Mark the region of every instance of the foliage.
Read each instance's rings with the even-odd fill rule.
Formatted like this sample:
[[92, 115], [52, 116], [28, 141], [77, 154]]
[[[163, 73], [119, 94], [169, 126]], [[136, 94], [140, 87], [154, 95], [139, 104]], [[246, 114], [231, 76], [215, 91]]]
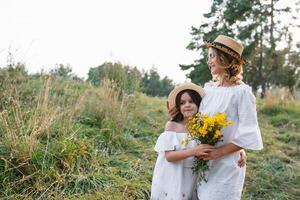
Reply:
[[144, 73], [144, 75], [142, 79], [142, 92], [143, 92], [148, 95], [153, 96], [167, 96], [171, 91], [174, 87], [173, 83], [172, 82], [168, 77], [164, 77], [163, 79], [160, 79], [160, 77], [156, 69], [155, 68], [151, 68], [149, 72]]
[[[20, 74], [15, 72], [8, 76], [9, 72], [2, 68], [1, 75], [6, 74], [2, 80], [1, 94], [6, 94], [0, 104], [0, 199], [149, 199], [153, 168], [157, 156], [153, 149], [156, 139], [163, 129], [165, 123], [168, 119], [165, 106], [165, 98], [151, 97], [138, 93], [117, 98], [119, 89], [114, 82], [107, 80], [99, 87], [94, 87], [89, 84], [56, 77], [41, 76], [38, 80], [25, 73]], [[299, 134], [299, 102], [291, 102], [267, 104], [263, 101], [258, 101], [259, 120], [264, 142], [264, 150], [259, 152], [247, 152], [248, 158], [248, 164], [243, 199], [296, 199], [299, 195], [300, 182], [299, 177], [300, 172], [299, 149], [300, 141]], [[279, 126], [281, 120], [287, 123]]]
[[121, 92], [122, 91], [123, 91], [127, 93], [134, 93], [135, 91], [139, 91], [141, 79], [141, 75], [140, 71], [136, 68], [131, 68], [128, 66], [124, 66], [120, 63], [106, 63], [94, 68], [90, 68], [90, 69], [88, 73], [88, 81], [97, 86], [99, 86], [104, 79], [108, 79], [115, 82], [118, 88], [119, 86]]
[[[104, 80], [101, 87], [94, 87], [88, 84], [58, 77], [40, 76], [39, 79], [33, 78], [26, 74], [20, 75], [20, 84], [9, 84], [14, 83], [16, 76], [8, 76], [9, 72], [5, 68], [2, 73], [7, 75], [4, 82], [5, 87], [0, 90], [6, 96], [6, 101], [1, 101], [0, 124], [0, 199], [42, 199], [81, 198], [85, 199], [89, 196], [94, 199], [149, 199], [149, 184], [151, 180], [152, 164], [155, 155], [144, 152], [145, 149], [151, 149], [148, 137], [152, 138], [154, 134], [163, 124], [156, 125], [157, 114], [145, 113], [144, 108], [148, 98], [141, 94], [131, 95], [125, 94], [119, 98], [121, 92], [114, 82], [108, 80]], [[164, 106], [159, 99], [151, 109], [159, 110], [160, 116], [166, 120], [166, 115], [162, 115], [159, 107]], [[145, 157], [152, 158], [144, 162]], [[9, 89], [14, 87], [14, 93]]]
[[120, 90], [130, 94], [137, 91], [141, 91], [146, 94], [152, 96], [167, 96], [174, 87], [172, 80], [167, 77], [161, 78], [158, 73], [157, 69], [153, 68], [148, 72], [140, 72], [136, 67], [132, 68], [128, 66], [124, 66], [120, 63], [105, 63], [97, 67], [90, 69], [88, 75], [88, 79], [93, 85], [97, 86], [101, 85], [102, 81], [108, 79], [116, 83], [117, 86]]
[[[247, 174], [245, 182], [245, 188], [243, 194], [243, 199], [297, 199], [300, 193], [299, 187], [300, 185], [299, 173], [300, 175], [299, 144], [300, 144], [299, 129], [295, 123], [299, 122], [300, 118], [299, 102], [287, 102], [283, 105], [277, 101], [270, 104], [260, 101], [259, 112], [259, 121], [261, 130], [263, 134], [264, 148], [258, 155], [253, 152], [248, 152], [248, 159]], [[293, 116], [286, 116], [282, 121], [286, 124], [278, 126], [277, 122], [282, 120], [273, 121], [275, 116], [285, 115], [285, 113], [293, 113]]]
[[[213, 41], [217, 35], [222, 34], [230, 36], [240, 40], [245, 47], [243, 54], [248, 63], [244, 66], [244, 80], [252, 86], [255, 91], [262, 90], [262, 97], [264, 97], [266, 90], [270, 87], [275, 85], [280, 86], [288, 86], [293, 93], [294, 88], [298, 86], [297, 80], [299, 80], [299, 62], [300, 58], [299, 49], [293, 41], [292, 28], [297, 25], [296, 20], [299, 18], [295, 15], [299, 10], [297, 5], [290, 7], [282, 4], [282, 0], [263, 1], [261, 0], [252, 1], [242, 0], [238, 1], [234, 0], [214, 0], [212, 4], [210, 12], [204, 15], [204, 21], [198, 28], [192, 27], [191, 31], [192, 39], [186, 49], [200, 51], [200, 57], [195, 63], [188, 65], [180, 65], [182, 70], [192, 69], [188, 76], [193, 82], [203, 84], [211, 78], [206, 62], [206, 56], [207, 52], [203, 41]], [[287, 15], [290, 20], [283, 20], [279, 17], [283, 14]]]

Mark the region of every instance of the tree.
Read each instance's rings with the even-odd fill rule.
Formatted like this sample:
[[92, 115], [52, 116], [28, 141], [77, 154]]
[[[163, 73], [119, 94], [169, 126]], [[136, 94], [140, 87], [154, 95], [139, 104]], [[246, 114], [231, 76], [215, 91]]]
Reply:
[[149, 74], [146, 72], [142, 80], [142, 92], [143, 92], [151, 96], [160, 96], [161, 94], [161, 92], [160, 92], [162, 88], [160, 81], [160, 77], [157, 71], [157, 69], [153, 68], [151, 68], [149, 72]]
[[63, 65], [65, 64], [56, 64], [55, 68], [50, 71], [50, 74], [54, 76], [64, 77], [65, 78], [69, 78], [75, 75], [72, 73], [72, 69], [70, 65], [69, 64]]
[[[262, 0], [256, 0], [252, 1], [244, 0], [215, 0], [212, 4], [210, 13], [204, 14], [205, 20], [198, 28], [192, 27], [191, 35], [192, 39], [186, 49], [200, 51], [200, 58], [194, 63], [190, 65], [180, 65], [182, 70], [193, 69], [188, 76], [194, 82], [202, 84], [210, 79], [209, 73], [205, 59], [206, 55], [206, 48], [203, 44], [203, 40], [213, 41], [217, 35], [222, 34], [230, 36], [241, 40], [245, 47], [243, 55], [248, 62], [244, 69], [244, 80], [253, 87], [255, 91], [261, 88], [262, 92], [262, 96], [264, 96], [266, 89], [272, 85], [283, 85], [284, 79], [281, 74], [284, 66], [281, 64], [286, 63], [287, 56], [279, 56], [288, 45], [286, 42], [285, 47], [278, 49], [279, 45], [290, 33], [290, 29], [298, 18], [290, 13], [295, 13], [297, 9], [292, 12], [292, 8], [285, 6], [276, 6], [283, 0], [272, 0], [268, 1]], [[282, 20], [279, 16], [283, 14], [287, 15], [292, 19], [287, 22]], [[296, 74], [294, 73], [291, 78], [295, 78]], [[292, 69], [288, 72], [292, 73]], [[284, 67], [289, 68], [289, 65]]]
[[167, 96], [174, 87], [174, 85], [171, 79], [169, 79], [166, 75], [162, 80], [160, 77], [158, 73], [156, 67], [155, 69], [154, 67], [150, 69], [149, 73], [147, 72], [144, 73], [141, 84], [142, 92], [143, 92], [148, 95], [153, 96]]
[[90, 68], [89, 72], [88, 73], [88, 81], [97, 86], [99, 86], [103, 80], [107, 78], [108, 79], [114, 81], [117, 85], [121, 92], [130, 93], [132, 93], [136, 91], [139, 91], [140, 87], [140, 83], [142, 78], [141, 72], [135, 67], [133, 68], [128, 66], [124, 66], [120, 63], [114, 63], [106, 62], [99, 66], [94, 68]]

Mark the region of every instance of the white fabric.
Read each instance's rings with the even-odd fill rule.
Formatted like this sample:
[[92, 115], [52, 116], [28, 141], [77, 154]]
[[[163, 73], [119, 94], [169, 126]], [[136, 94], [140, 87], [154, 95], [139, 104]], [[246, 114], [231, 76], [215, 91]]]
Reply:
[[196, 146], [196, 141], [189, 141], [187, 145], [182, 144], [179, 142], [187, 139], [187, 133], [179, 133], [168, 131], [161, 133], [158, 139], [154, 148], [157, 153], [158, 151], [158, 156], [154, 170], [153, 175], [151, 191], [151, 200], [192, 200], [197, 199], [196, 190], [196, 178], [193, 174], [191, 168], [193, 164], [194, 158], [190, 157], [178, 162], [168, 162], [165, 157], [165, 151], [174, 150], [178, 151], [191, 148]]
[[[217, 147], [222, 146], [225, 144], [232, 143], [245, 149], [258, 150], [262, 149], [263, 147], [260, 131], [258, 125], [256, 109], [256, 101], [250, 87], [243, 83], [239, 85], [231, 87], [217, 87], [215, 83], [207, 83], [204, 88], [206, 95], [203, 99], [200, 105], [199, 112], [207, 114], [211, 116], [218, 112], [225, 112], [229, 120], [233, 121], [233, 125], [226, 127], [222, 130], [223, 138], [222, 142], [217, 143]], [[240, 200], [244, 182], [246, 167], [242, 168], [238, 167], [239, 151], [215, 160], [209, 161], [211, 168], [208, 173], [208, 183], [202, 182], [197, 185], [198, 198], [201, 200]]]

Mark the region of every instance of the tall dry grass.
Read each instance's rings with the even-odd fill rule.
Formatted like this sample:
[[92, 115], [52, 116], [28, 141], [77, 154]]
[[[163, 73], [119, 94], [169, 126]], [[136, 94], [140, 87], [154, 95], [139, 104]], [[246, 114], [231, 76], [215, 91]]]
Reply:
[[[8, 158], [1, 158], [9, 161], [7, 162], [13, 163], [13, 160], [21, 165], [25, 165], [28, 160], [32, 158], [32, 153], [34, 149], [39, 143], [39, 138], [43, 135], [49, 133], [49, 129], [64, 113], [63, 109], [57, 107], [49, 103], [49, 99], [50, 79], [48, 79], [40, 93], [37, 97], [37, 105], [33, 108], [29, 108], [25, 106], [20, 102], [18, 97], [12, 98], [10, 106], [3, 110], [0, 114], [0, 124], [2, 128], [2, 136], [5, 142], [2, 143], [5, 147], [10, 153]], [[18, 170], [19, 166], [13, 166]]]
[[[112, 178], [107, 176], [108, 161], [111, 155], [127, 147], [130, 142], [126, 138], [128, 121], [134, 109], [135, 100], [136, 96], [124, 94], [117, 88], [116, 84], [108, 80], [104, 80], [101, 87], [94, 87], [88, 84], [67, 82], [43, 77], [39, 80], [29, 80], [19, 85], [12, 85], [8, 87], [14, 88], [14, 92], [3, 90], [5, 92], [6, 102], [1, 102], [0, 125], [0, 197], [5, 197], [21, 199], [50, 199], [82, 193], [90, 193], [111, 184]], [[32, 98], [28, 98], [27, 94], [35, 94]], [[116, 179], [121, 180], [116, 175]]]
[[289, 88], [285, 87], [281, 87], [283, 88], [275, 88], [271, 89], [266, 92], [265, 101], [265, 105], [267, 106], [271, 106], [277, 104], [287, 104], [294, 101], [295, 100], [293, 95]]

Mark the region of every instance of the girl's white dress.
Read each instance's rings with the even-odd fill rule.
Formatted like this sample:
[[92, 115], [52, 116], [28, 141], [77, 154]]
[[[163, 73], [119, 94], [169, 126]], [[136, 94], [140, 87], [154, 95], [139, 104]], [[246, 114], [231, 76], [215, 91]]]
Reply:
[[193, 166], [194, 157], [190, 157], [178, 162], [168, 162], [165, 157], [165, 151], [174, 150], [180, 150], [197, 146], [195, 141], [190, 141], [185, 146], [184, 142], [187, 138], [187, 133], [180, 133], [169, 131], [164, 131], [159, 137], [154, 148], [157, 153], [158, 151], [158, 156], [154, 170], [152, 182], [151, 193], [151, 200], [191, 200], [197, 199], [196, 188], [196, 179], [193, 175], [191, 167]]
[[[260, 130], [258, 125], [256, 107], [256, 100], [249, 86], [243, 83], [239, 85], [230, 87], [218, 87], [216, 83], [210, 82], [205, 85], [204, 89], [206, 94], [200, 105], [199, 112], [207, 114], [211, 116], [218, 112], [226, 112], [228, 120], [233, 121], [233, 125], [226, 127], [222, 129], [223, 141], [218, 143], [216, 146], [222, 146], [225, 144], [232, 143], [245, 149], [255, 150], [259, 150], [263, 148]], [[208, 172], [208, 183], [202, 182], [197, 184], [198, 199], [202, 200], [240, 200], [244, 182], [246, 167], [240, 168], [237, 163], [240, 157], [238, 152], [236, 152], [231, 154], [209, 162], [211, 168]]]

